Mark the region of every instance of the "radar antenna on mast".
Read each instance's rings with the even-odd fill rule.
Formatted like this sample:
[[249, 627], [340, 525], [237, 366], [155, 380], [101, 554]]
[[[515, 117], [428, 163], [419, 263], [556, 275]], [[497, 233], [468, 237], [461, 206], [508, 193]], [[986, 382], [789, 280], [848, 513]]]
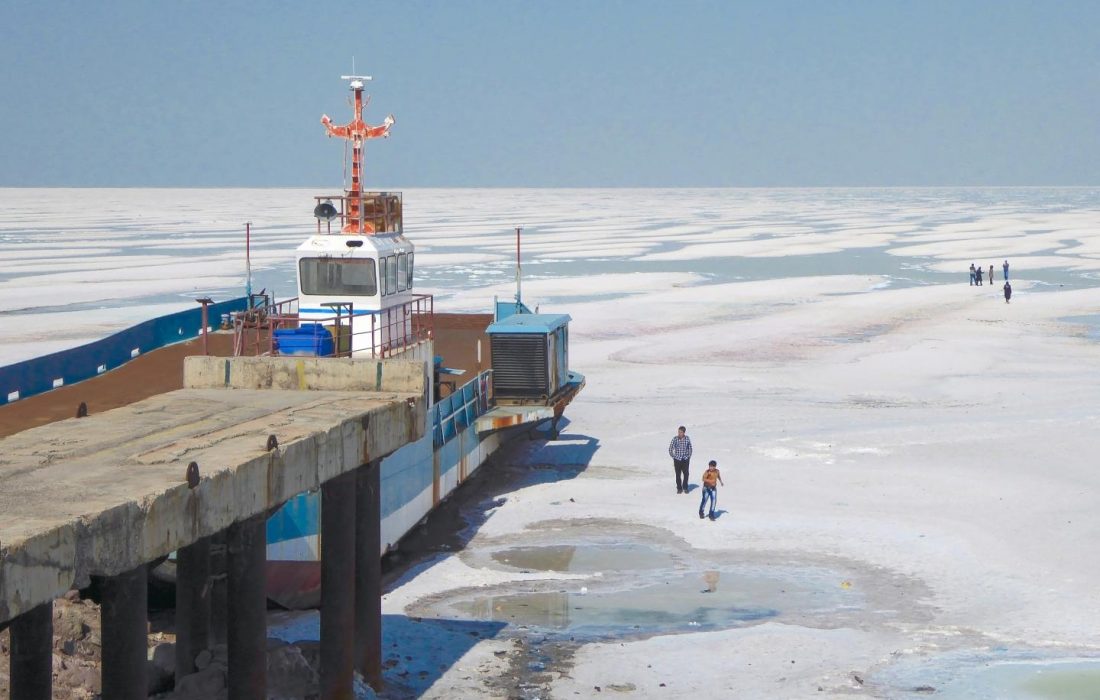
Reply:
[[364, 105], [363, 92], [364, 83], [373, 79], [370, 75], [342, 75], [341, 79], [350, 81], [350, 88], [354, 94], [354, 119], [346, 125], [333, 125], [330, 117], [326, 114], [320, 118], [328, 136], [346, 139], [352, 143], [352, 173], [350, 185], [346, 191], [348, 210], [343, 229], [343, 233], [370, 234], [375, 232], [373, 226], [363, 220], [363, 191], [361, 179], [363, 158], [362, 153], [363, 140], [387, 137], [390, 128], [395, 122], [393, 115], [388, 115], [380, 126], [373, 126], [363, 122], [362, 115]]

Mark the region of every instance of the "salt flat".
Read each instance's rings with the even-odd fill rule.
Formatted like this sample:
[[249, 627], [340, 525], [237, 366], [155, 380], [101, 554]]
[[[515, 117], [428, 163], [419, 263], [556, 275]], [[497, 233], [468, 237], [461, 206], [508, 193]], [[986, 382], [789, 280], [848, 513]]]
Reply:
[[[450, 554], [405, 576], [383, 601], [388, 616], [435, 609], [471, 587], [502, 595], [539, 583], [571, 594], [650, 583], [661, 574], [519, 572], [472, 561], [480, 548], [522, 544], [555, 526], [579, 542], [618, 522], [666, 550], [725, 572], [775, 561], [814, 572], [822, 597], [852, 602], [814, 611], [776, 609], [776, 617], [672, 634], [642, 634], [580, 645], [538, 679], [538, 689], [555, 697], [592, 696], [594, 686], [628, 688], [638, 696], [905, 697], [923, 684], [947, 691], [978, 666], [1006, 659], [1050, 660], [1100, 657], [1100, 560], [1094, 544], [1100, 536], [1100, 474], [1093, 463], [1100, 416], [1100, 348], [1084, 326], [1063, 319], [1099, 313], [1100, 190], [1079, 188], [979, 190], [422, 190], [405, 192], [406, 233], [417, 245], [417, 286], [437, 294], [437, 310], [479, 310], [511, 294], [513, 225], [524, 224], [525, 301], [573, 316], [570, 364], [589, 378], [558, 444], [524, 446], [512, 454], [516, 466], [575, 466], [569, 478], [524, 482], [501, 496], [462, 554]], [[291, 292], [293, 247], [310, 231], [310, 191], [78, 191], [76, 208], [71, 193], [0, 189], [0, 255], [18, 252], [0, 278], [8, 300], [0, 318], [9, 360], [60, 328], [70, 340], [101, 334], [123, 307], [139, 318], [206, 293], [229, 295], [234, 257], [243, 246], [242, 206], [248, 204], [260, 255], [255, 285]], [[443, 665], [415, 687], [429, 697], [494, 693], [478, 679], [507, 672], [494, 654], [510, 634], [534, 641], [545, 633], [504, 627], [494, 638], [471, 642], [459, 658], [439, 645]], [[697, 519], [698, 491], [677, 496], [666, 445], [680, 423], [694, 442], [693, 483], [708, 459], [717, 459], [723, 475], [717, 522]], [[82, 322], [57, 307], [76, 294], [73, 284], [103, 309]], [[965, 272], [971, 262], [996, 271], [997, 284], [970, 288]], [[1015, 294], [1008, 305], [1001, 295], [1001, 261], [1009, 258]], [[156, 215], [140, 217], [129, 196], [151, 197]], [[155, 281], [133, 273], [149, 264], [156, 257]]]

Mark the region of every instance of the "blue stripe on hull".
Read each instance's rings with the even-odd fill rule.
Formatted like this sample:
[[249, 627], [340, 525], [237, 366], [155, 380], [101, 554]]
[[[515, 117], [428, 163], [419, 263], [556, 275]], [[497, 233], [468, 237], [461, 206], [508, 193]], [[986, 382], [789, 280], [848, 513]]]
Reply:
[[300, 494], [292, 498], [268, 519], [266, 526], [266, 537], [269, 545], [293, 540], [319, 534], [321, 498], [319, 492], [314, 491]]

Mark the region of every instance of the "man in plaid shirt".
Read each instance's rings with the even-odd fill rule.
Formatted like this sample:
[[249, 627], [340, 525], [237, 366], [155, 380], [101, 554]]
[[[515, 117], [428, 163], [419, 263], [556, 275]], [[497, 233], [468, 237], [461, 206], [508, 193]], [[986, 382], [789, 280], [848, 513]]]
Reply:
[[679, 426], [677, 435], [671, 439], [668, 451], [673, 460], [676, 479], [677, 493], [688, 493], [689, 489], [688, 477], [690, 460], [692, 453], [692, 445], [690, 439], [686, 434], [685, 426]]

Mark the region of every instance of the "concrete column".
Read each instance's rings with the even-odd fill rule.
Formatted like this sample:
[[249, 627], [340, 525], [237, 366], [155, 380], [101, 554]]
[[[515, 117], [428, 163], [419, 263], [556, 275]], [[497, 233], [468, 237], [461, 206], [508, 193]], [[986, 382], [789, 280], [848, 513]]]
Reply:
[[225, 644], [227, 640], [227, 592], [226, 531], [220, 531], [210, 537], [210, 585], [211, 607], [211, 625], [208, 633], [212, 644]]
[[102, 625], [102, 697], [106, 700], [145, 700], [147, 696], [147, 574], [145, 564], [130, 571], [104, 579], [102, 589], [101, 621]]
[[264, 700], [266, 696], [266, 598], [265, 589], [266, 541], [266, 517], [262, 514], [232, 525], [227, 532], [228, 606], [228, 696], [234, 700]]
[[355, 626], [355, 591], [354, 580], [356, 531], [355, 527], [356, 485], [355, 471], [350, 471], [326, 482], [322, 485], [321, 562], [322, 583], [320, 645], [321, 659], [320, 682], [322, 700], [352, 700], [355, 654], [354, 630]]
[[210, 647], [211, 590], [210, 585], [210, 538], [202, 538], [191, 545], [178, 549], [176, 561], [176, 618], [175, 677], [177, 684], [182, 677], [195, 671], [194, 661], [199, 652]]
[[10, 697], [31, 700], [51, 700], [52, 691], [53, 603], [51, 602], [39, 606], [15, 618], [10, 625]]
[[376, 460], [356, 470], [356, 534], [355, 575], [355, 638], [356, 668], [375, 691], [381, 691], [382, 681], [382, 654], [381, 571], [380, 460]]

